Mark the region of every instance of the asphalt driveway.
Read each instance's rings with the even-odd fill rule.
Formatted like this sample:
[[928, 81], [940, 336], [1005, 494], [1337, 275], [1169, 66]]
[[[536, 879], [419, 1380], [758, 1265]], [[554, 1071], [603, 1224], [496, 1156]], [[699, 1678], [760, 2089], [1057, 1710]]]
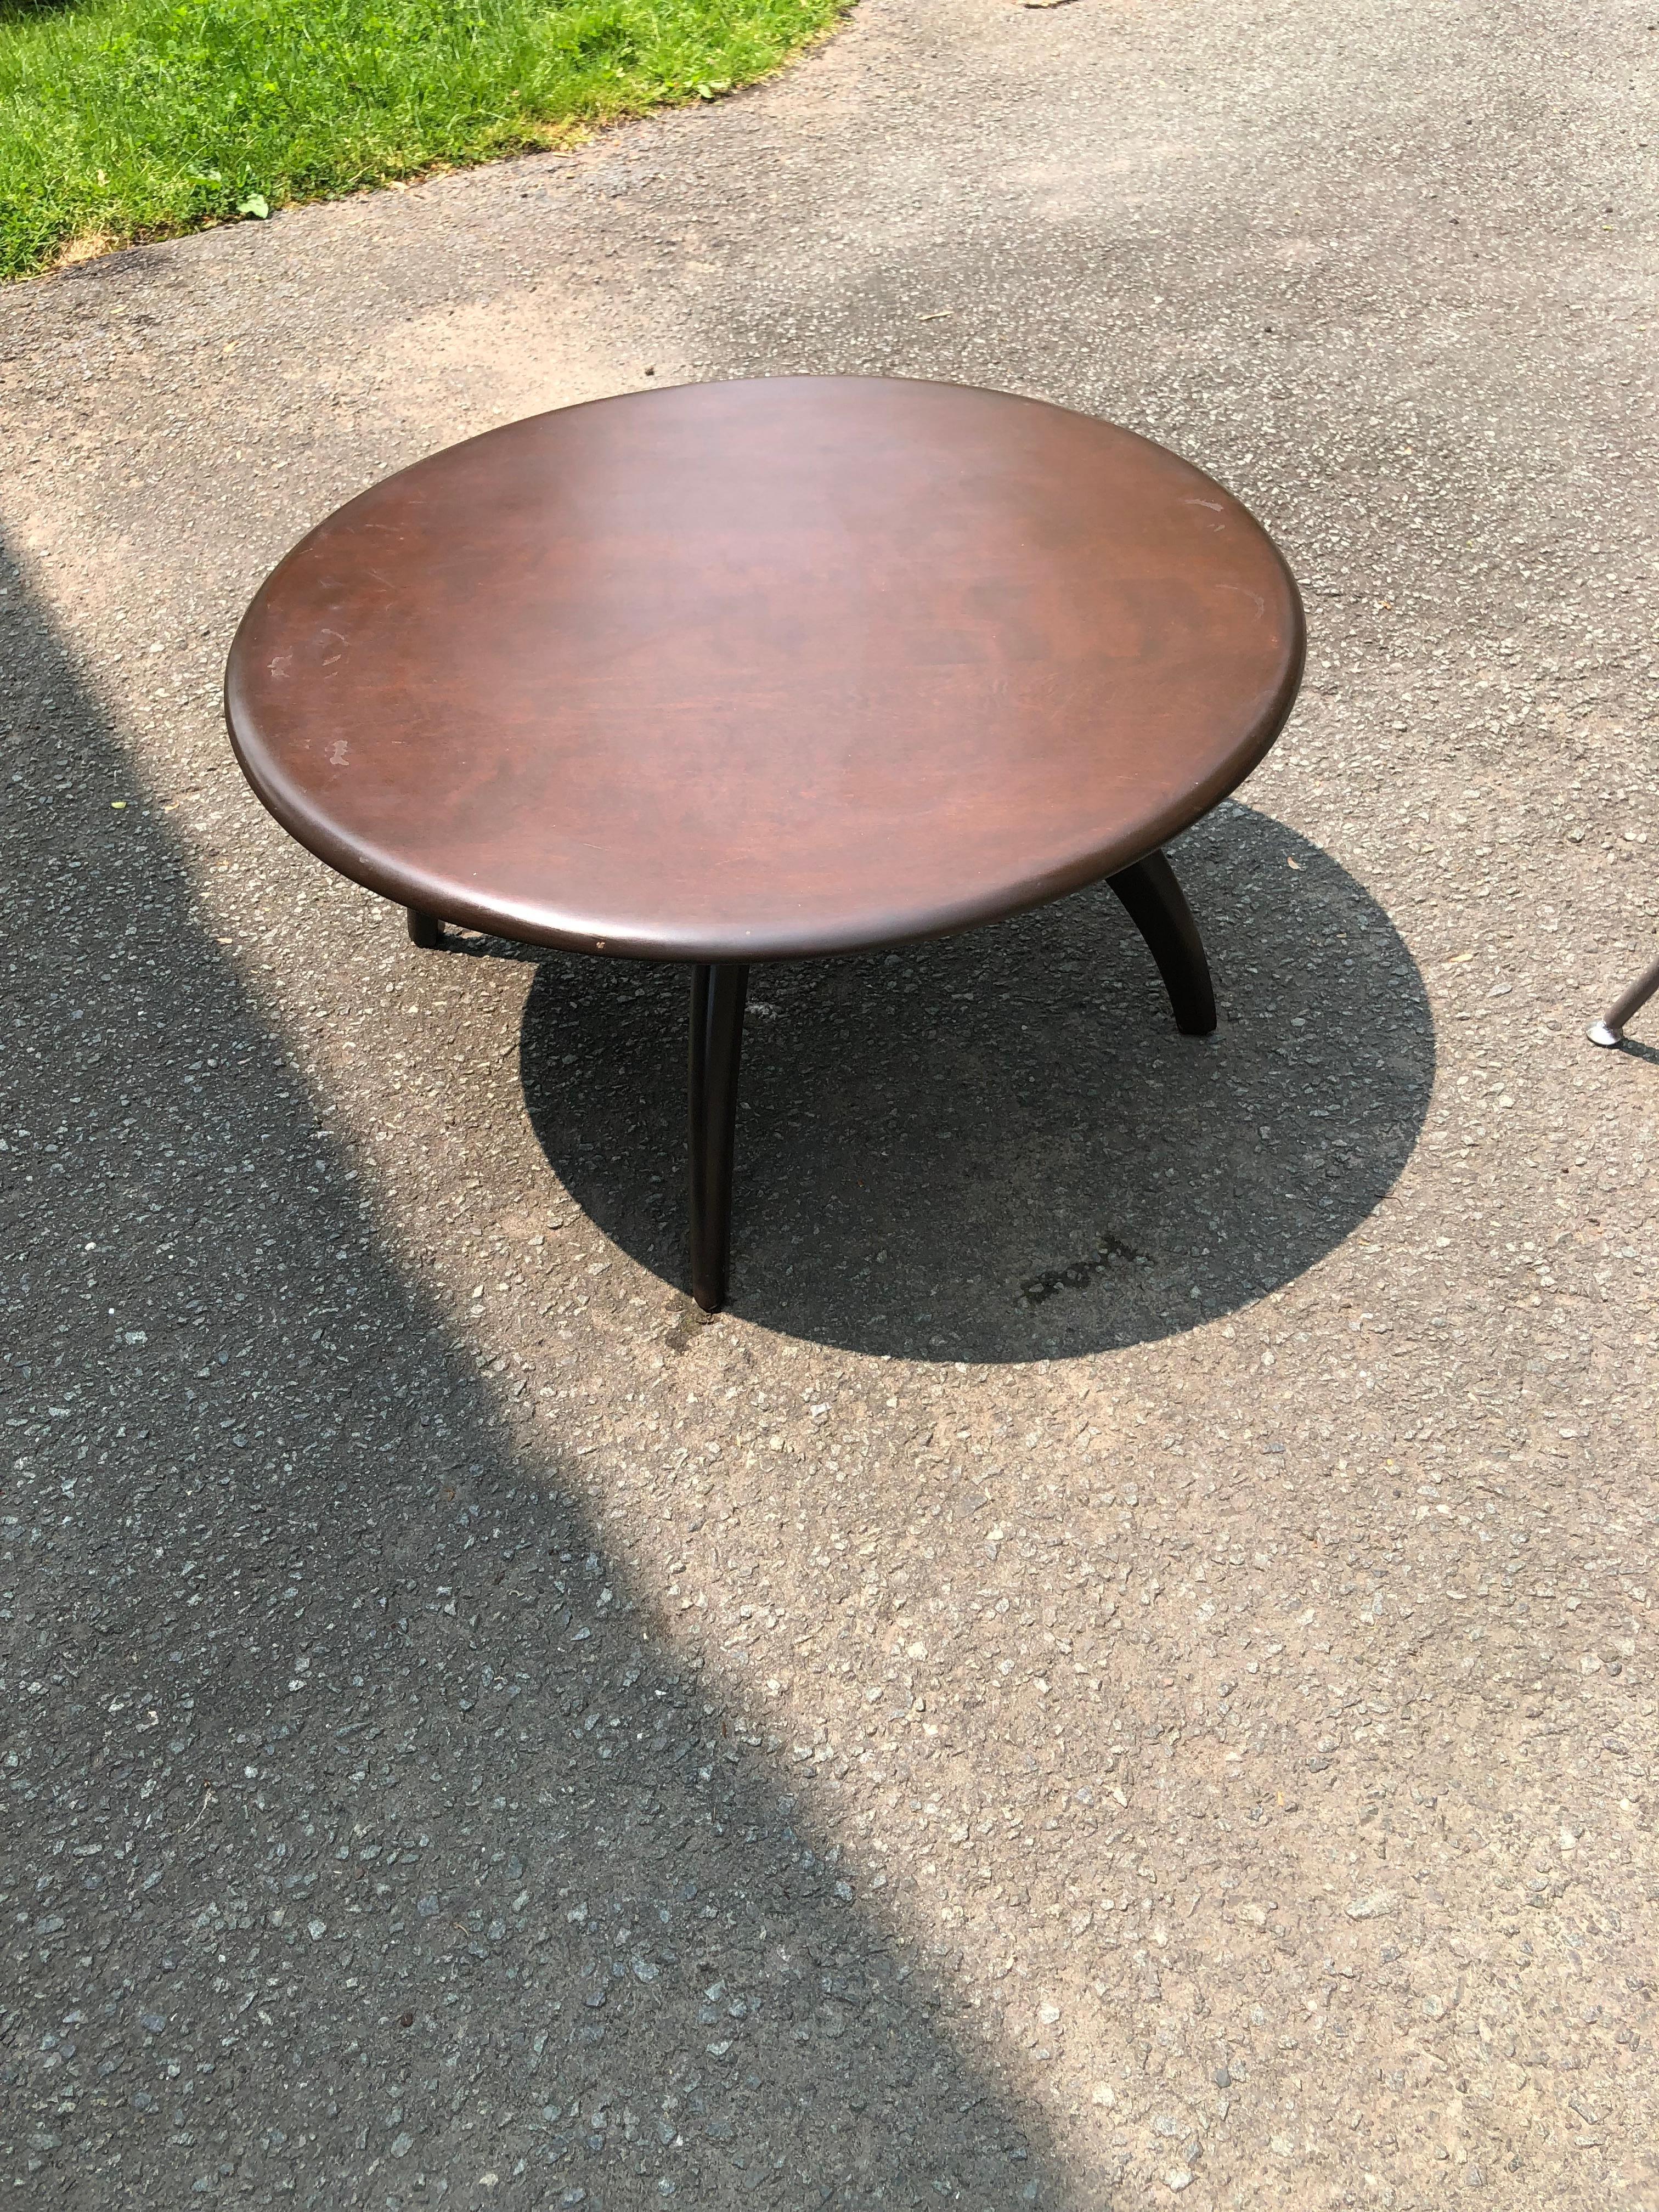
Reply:
[[[776, 83], [592, 145], [96, 262], [0, 297], [4, 991], [3, 1893], [6, 2177], [31, 2207], [854, 2206], [1655, 2206], [1654, 1198], [1659, 1017], [1619, 1055], [1583, 1042], [1590, 1014], [1653, 950], [1656, 31], [1650, 8], [866, 1], [837, 42]], [[1304, 699], [1268, 764], [1181, 849], [1224, 1009], [1212, 1041], [1176, 1036], [1144, 951], [1103, 892], [946, 945], [756, 978], [748, 1029], [732, 1311], [702, 1328], [683, 1294], [682, 976], [492, 948], [417, 954], [392, 913], [293, 848], [242, 788], [218, 716], [224, 647], [252, 586], [308, 524], [390, 467], [516, 414], [647, 382], [811, 369], [951, 377], [1046, 396], [1164, 438], [1254, 506], [1304, 580], [1312, 642]]]

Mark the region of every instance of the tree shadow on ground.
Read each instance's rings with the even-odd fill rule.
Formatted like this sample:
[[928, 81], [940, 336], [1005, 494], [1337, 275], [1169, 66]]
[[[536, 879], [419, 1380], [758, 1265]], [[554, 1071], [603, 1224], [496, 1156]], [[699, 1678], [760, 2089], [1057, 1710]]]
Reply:
[[296, 1066], [195, 915], [185, 860], [142, 801], [111, 810], [131, 769], [16, 569], [1, 609], [14, 768], [25, 778], [0, 836], [11, 920], [0, 1218], [6, 1237], [5, 1666], [10, 1824], [0, 1855], [8, 1918], [5, 2164], [33, 2205], [581, 2206], [599, 2212], [665, 2203], [1054, 2203], [1052, 2151], [937, 2019], [950, 1967], [838, 1893], [836, 1838], [811, 1832], [764, 1745], [662, 1642], [552, 1461], [511, 1428], [474, 1359], [380, 1244], [365, 1187], [317, 1121]]
[[[1164, 1336], [1243, 1304], [1303, 1273], [1361, 1224], [1400, 1176], [1425, 1120], [1435, 1065], [1432, 1024], [1421, 977], [1387, 915], [1334, 860], [1268, 817], [1231, 802], [1182, 840], [1174, 854], [1211, 951], [1223, 1021], [1207, 1041], [1178, 1035], [1149, 957], [1105, 885], [988, 929], [881, 956], [752, 970], [738, 1132], [732, 1304], [748, 1318], [810, 1340], [914, 1358], [1005, 1361], [1111, 1349]], [[684, 1279], [684, 969], [544, 958], [524, 1012], [520, 1055], [526, 1101], [540, 1141], [566, 1187], [609, 1236], [671, 1281]]]

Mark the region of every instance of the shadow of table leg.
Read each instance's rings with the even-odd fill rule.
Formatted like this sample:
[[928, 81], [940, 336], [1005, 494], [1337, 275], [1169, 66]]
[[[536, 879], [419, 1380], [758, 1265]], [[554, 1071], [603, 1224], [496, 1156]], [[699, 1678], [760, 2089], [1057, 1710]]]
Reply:
[[727, 1282], [734, 1139], [740, 1055], [748, 976], [746, 965], [698, 965], [692, 972], [689, 1066], [690, 1231], [692, 1292], [696, 1303], [704, 1311], [717, 1311], [725, 1303]]
[[1199, 931], [1170, 862], [1161, 849], [1107, 879], [1151, 950], [1167, 990], [1178, 1028], [1186, 1035], [1206, 1036], [1216, 1029], [1217, 1012], [1208, 964]]

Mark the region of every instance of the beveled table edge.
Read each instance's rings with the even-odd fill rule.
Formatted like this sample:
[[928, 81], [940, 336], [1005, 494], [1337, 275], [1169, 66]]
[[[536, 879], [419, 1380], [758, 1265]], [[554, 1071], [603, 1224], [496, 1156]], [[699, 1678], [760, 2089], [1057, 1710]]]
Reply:
[[[228, 654], [223, 695], [227, 732], [241, 773], [260, 802], [295, 841], [349, 881], [437, 920], [510, 940], [607, 957], [708, 963], [755, 963], [860, 953], [957, 933], [1039, 907], [1129, 867], [1194, 824], [1249, 776], [1274, 744], [1296, 702], [1305, 663], [1306, 613], [1298, 586], [1274, 539], [1234, 493], [1185, 457], [1127, 427], [1024, 394], [996, 392], [997, 397], [1077, 416], [1175, 458], [1247, 515], [1272, 556], [1284, 586], [1291, 645], [1283, 679], [1257, 729], [1206, 779], [1165, 808], [1153, 810], [1107, 845], [1093, 846], [1039, 873], [959, 900], [850, 915], [838, 927], [792, 925], [784, 915], [748, 934], [643, 932], [599, 915], [564, 914], [556, 905], [507, 902], [341, 834], [304, 805], [266, 756], [252, 756], [237, 729], [234, 699], [239, 649], [261, 603], [283, 568], [322, 530], [390, 478], [378, 478], [305, 532], [269, 572], [243, 613]], [[708, 380], [724, 384], [808, 382], [909, 383], [978, 392], [995, 390], [949, 379], [811, 376]], [[541, 418], [531, 416], [502, 424], [408, 463], [394, 477]], [[645, 395], [627, 392], [542, 412], [559, 415]]]

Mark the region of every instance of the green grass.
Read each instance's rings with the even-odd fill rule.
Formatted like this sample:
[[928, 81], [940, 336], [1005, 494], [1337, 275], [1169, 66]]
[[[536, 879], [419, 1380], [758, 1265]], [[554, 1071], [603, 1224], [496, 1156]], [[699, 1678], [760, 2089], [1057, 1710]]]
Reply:
[[669, 102], [707, 98], [765, 74], [833, 22], [848, 0], [88, 0], [81, 6], [0, 0], [0, 277], [27, 276], [69, 258], [533, 147], [569, 142], [588, 127]]

